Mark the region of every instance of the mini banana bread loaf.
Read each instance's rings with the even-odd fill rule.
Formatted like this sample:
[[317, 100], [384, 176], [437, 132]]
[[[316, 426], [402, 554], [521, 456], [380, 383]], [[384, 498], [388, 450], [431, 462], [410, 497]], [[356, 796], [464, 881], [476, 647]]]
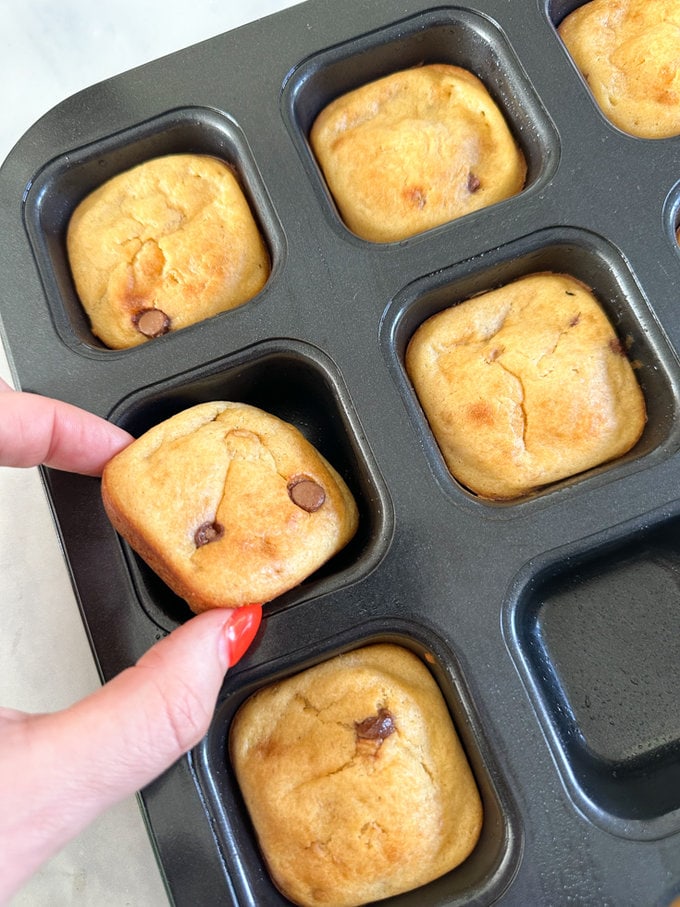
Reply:
[[214, 607], [231, 607], [269, 601], [300, 583], [348, 543], [358, 527], [358, 510], [352, 494], [341, 476], [293, 425], [247, 404], [219, 401], [196, 405], [156, 425], [114, 457], [105, 467], [102, 478], [102, 496], [106, 511], [116, 531], [196, 613]]
[[364, 85], [332, 101], [317, 117], [310, 132], [310, 142], [344, 223], [360, 237], [375, 242], [399, 241], [519, 193], [526, 179], [526, 162], [501, 112], [478, 77], [463, 68], [446, 64], [431, 64], [394, 73]]
[[656, 139], [680, 134], [680, 3], [676, 0], [589, 0], [564, 18], [558, 27], [558, 32], [577, 67], [586, 81], [597, 103], [606, 117], [619, 128], [638, 137]]
[[302, 907], [354, 907], [414, 889], [456, 868], [473, 851], [483, 824], [482, 804], [476, 783], [438, 685], [421, 660], [409, 650], [391, 643], [378, 643], [340, 655], [257, 692], [239, 709], [230, 730], [230, 755], [271, 878], [287, 898]]
[[645, 400], [626, 352], [602, 308], [588, 288], [568, 274], [534, 273], [487, 293], [472, 298], [432, 316], [418, 328], [407, 347], [405, 367], [451, 474], [467, 488], [485, 498], [512, 499], [616, 458], [630, 450], [641, 436], [646, 420]]
[[177, 154], [151, 159], [112, 178], [82, 200], [70, 219], [67, 234], [67, 252], [76, 290], [94, 333], [106, 346], [116, 349], [129, 348], [247, 302], [262, 289], [270, 274], [270, 256], [245, 196], [230, 166], [207, 155]]

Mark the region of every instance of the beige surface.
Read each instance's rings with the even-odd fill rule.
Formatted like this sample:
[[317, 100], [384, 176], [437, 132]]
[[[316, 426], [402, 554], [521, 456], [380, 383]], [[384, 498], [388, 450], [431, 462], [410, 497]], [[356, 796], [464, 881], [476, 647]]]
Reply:
[[[4, 160], [16, 141], [42, 114], [70, 94], [100, 80], [294, 3], [287, 0], [262, 0], [235, 5], [199, 0], [187, 4], [176, 0], [157, 0], [141, 5], [133, 0], [113, 0], [105, 4], [68, 0], [46, 6], [41, 0], [4, 0], [0, 5], [0, 82], [13, 88], [3, 94], [3, 114], [0, 120], [0, 160]], [[2, 579], [3, 628], [0, 637], [0, 700], [3, 705], [33, 711], [47, 711], [68, 705], [97, 687], [98, 679], [37, 470], [0, 469], [0, 575]], [[168, 902], [135, 798], [131, 798], [111, 810], [44, 866], [12, 901], [12, 907], [162, 907]], [[0, 376], [11, 381], [5, 355], [0, 348]]]

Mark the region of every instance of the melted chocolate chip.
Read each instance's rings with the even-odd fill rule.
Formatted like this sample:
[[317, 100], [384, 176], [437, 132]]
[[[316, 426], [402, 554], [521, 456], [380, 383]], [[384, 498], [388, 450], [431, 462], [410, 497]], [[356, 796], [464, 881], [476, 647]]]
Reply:
[[355, 731], [358, 739], [373, 740], [377, 740], [381, 742], [393, 733], [396, 729], [393, 716], [386, 708], [380, 708], [377, 714], [364, 719], [359, 722], [355, 722]]
[[197, 548], [207, 544], [211, 542], [219, 540], [224, 534], [224, 527], [220, 524], [216, 522], [212, 522], [208, 521], [199, 526], [195, 533], [194, 540]]
[[470, 171], [468, 175], [467, 184], [467, 188], [470, 193], [474, 193], [479, 189], [481, 185], [481, 181], [475, 174]]
[[289, 482], [287, 488], [289, 496], [293, 503], [307, 512], [315, 512], [323, 506], [326, 496], [323, 487], [311, 478], [304, 476], [295, 476]]
[[504, 347], [496, 347], [491, 349], [488, 353], [486, 357], [486, 361], [490, 363], [494, 361], [501, 356], [504, 351]]
[[609, 346], [612, 352], [626, 358], [626, 352], [621, 342], [618, 338], [614, 338], [609, 341]]
[[161, 310], [156, 308], [147, 308], [138, 313], [134, 319], [134, 323], [138, 331], [149, 338], [154, 338], [169, 332], [171, 321], [168, 315]]

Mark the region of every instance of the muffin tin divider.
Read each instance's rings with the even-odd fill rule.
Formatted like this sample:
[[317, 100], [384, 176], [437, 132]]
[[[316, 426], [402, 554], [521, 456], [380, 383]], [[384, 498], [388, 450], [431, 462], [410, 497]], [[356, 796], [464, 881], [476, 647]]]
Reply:
[[643, 842], [667, 838], [678, 831], [680, 820], [677, 795], [677, 745], [672, 727], [676, 724], [673, 664], [677, 662], [677, 545], [673, 542], [679, 504], [675, 502], [630, 523], [611, 527], [600, 535], [543, 555], [525, 565], [512, 582], [503, 612], [503, 633], [551, 747], [559, 772], [574, 804], [599, 827], [617, 836]]
[[243, 904], [236, 895], [232, 881], [225, 869], [224, 860], [216, 841], [214, 831], [206, 817], [204, 804], [196, 795], [197, 784], [191, 757], [185, 757], [170, 770], [147, 786], [138, 796], [140, 805], [168, 895], [169, 903], [178, 907], [195, 904]]

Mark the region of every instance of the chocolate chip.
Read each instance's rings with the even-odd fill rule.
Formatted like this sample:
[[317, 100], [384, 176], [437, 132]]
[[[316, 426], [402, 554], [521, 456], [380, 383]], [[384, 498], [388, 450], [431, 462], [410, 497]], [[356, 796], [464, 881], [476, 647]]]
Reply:
[[134, 319], [135, 326], [140, 333], [150, 338], [154, 338], [169, 332], [171, 321], [168, 315], [161, 310], [156, 308], [147, 308], [138, 313]]
[[622, 343], [621, 342], [618, 337], [616, 338], [612, 338], [609, 343], [609, 347], [614, 354], [617, 354], [623, 357], [627, 355]]
[[481, 186], [481, 182], [479, 178], [474, 174], [470, 171], [468, 175], [467, 184], [467, 188], [470, 193], [476, 192]]
[[375, 740], [382, 741], [395, 732], [396, 728], [392, 714], [386, 708], [380, 708], [377, 714], [366, 718], [359, 722], [355, 722], [355, 731], [358, 739]]
[[486, 361], [490, 363], [496, 360], [502, 355], [504, 351], [504, 347], [495, 347], [488, 352], [486, 356]]
[[197, 548], [207, 544], [211, 542], [219, 540], [224, 534], [224, 527], [220, 524], [216, 522], [212, 522], [208, 521], [199, 526], [195, 533], [194, 540]]
[[289, 482], [287, 488], [289, 496], [293, 503], [307, 512], [315, 512], [323, 506], [326, 496], [323, 487], [311, 478], [304, 476], [295, 476]]

